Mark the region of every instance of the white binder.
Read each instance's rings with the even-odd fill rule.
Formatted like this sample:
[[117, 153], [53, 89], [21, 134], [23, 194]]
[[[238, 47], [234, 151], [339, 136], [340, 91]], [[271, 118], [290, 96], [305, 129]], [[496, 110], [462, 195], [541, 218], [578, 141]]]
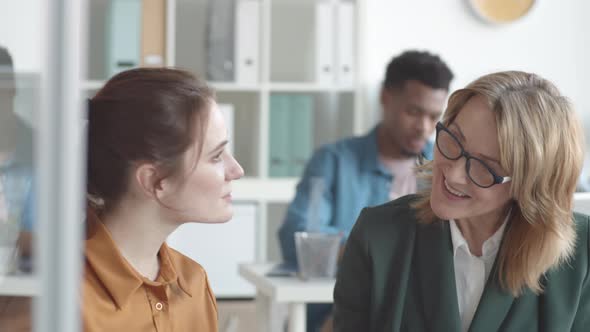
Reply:
[[236, 298], [253, 297], [255, 293], [255, 288], [238, 275], [238, 263], [253, 263], [255, 259], [256, 219], [257, 208], [256, 204], [234, 204], [234, 217], [228, 223], [216, 224], [187, 223], [182, 225], [167, 238], [168, 245], [201, 264], [206, 271], [213, 291], [217, 298]]
[[260, 66], [259, 62], [260, 16], [260, 4], [259, 0], [239, 0], [236, 4], [235, 57], [235, 70], [236, 83], [243, 84], [257, 84], [259, 80], [259, 70]]
[[315, 66], [316, 78], [316, 83], [323, 85], [329, 85], [334, 84], [334, 58], [335, 40], [333, 31], [334, 29], [334, 11], [331, 2], [326, 0], [321, 0], [316, 4], [315, 13], [316, 43], [315, 42], [316, 56], [316, 62]]
[[221, 104], [221, 102], [218, 106], [224, 118], [227, 130], [229, 143], [228, 142], [227, 149], [232, 153], [234, 153], [234, 143], [235, 139], [234, 132], [234, 104]]
[[338, 7], [338, 24], [337, 38], [338, 42], [337, 49], [337, 77], [338, 85], [344, 87], [351, 87], [354, 85], [356, 68], [354, 68], [354, 53], [355, 27], [354, 3], [350, 2], [341, 2]]

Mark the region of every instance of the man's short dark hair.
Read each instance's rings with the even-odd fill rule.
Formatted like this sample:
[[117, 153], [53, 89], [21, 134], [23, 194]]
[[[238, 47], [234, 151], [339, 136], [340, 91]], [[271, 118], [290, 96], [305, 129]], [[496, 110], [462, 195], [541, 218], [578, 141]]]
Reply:
[[453, 74], [449, 67], [441, 60], [439, 56], [426, 52], [412, 50], [405, 52], [391, 60], [387, 67], [385, 79], [383, 84], [385, 88], [402, 88], [406, 81], [415, 80], [432, 88], [449, 90], [450, 83], [453, 78]]

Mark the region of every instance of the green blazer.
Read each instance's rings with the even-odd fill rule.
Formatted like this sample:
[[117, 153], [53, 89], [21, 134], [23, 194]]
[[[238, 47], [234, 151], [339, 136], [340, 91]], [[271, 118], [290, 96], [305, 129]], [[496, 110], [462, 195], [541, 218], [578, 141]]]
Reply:
[[[453, 249], [448, 221], [428, 225], [418, 224], [409, 203], [417, 196], [406, 196], [383, 205], [363, 210], [349, 237], [338, 273], [334, 294], [334, 330], [338, 332], [347, 331], [413, 331], [461, 331], [454, 272]], [[469, 330], [475, 332], [520, 331], [590, 331], [589, 217], [576, 213], [577, 238], [575, 252], [570, 262], [548, 272], [543, 280], [545, 292], [538, 296], [528, 290], [517, 299], [500, 289], [494, 268], [490, 275]]]

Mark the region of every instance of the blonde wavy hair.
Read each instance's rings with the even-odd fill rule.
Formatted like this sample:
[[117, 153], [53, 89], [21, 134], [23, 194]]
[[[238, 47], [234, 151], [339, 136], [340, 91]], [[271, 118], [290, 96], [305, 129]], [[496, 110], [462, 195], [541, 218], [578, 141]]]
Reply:
[[[449, 126], [469, 99], [476, 95], [483, 96], [495, 116], [500, 150], [500, 163], [512, 178], [510, 192], [514, 199], [509, 223], [497, 259], [499, 279], [502, 288], [517, 298], [527, 287], [538, 295], [543, 291], [541, 279], [547, 271], [566, 261], [572, 253], [576, 241], [575, 225], [572, 212], [573, 196], [584, 158], [584, 141], [582, 128], [570, 103], [553, 84], [537, 75], [518, 71], [508, 71], [486, 75], [452, 94], [442, 121], [444, 125]], [[430, 205], [430, 187], [419, 194], [419, 199], [413, 204], [421, 223], [432, 223], [440, 220], [433, 212]], [[418, 168], [419, 175], [432, 182], [432, 161]]]

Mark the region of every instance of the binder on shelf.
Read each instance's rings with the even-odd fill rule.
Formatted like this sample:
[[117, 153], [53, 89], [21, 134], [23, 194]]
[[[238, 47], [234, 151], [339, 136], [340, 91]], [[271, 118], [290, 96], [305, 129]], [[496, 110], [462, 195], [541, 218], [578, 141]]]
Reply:
[[305, 167], [311, 155], [313, 147], [313, 96], [306, 94], [295, 94], [290, 97], [290, 128], [292, 128], [289, 136], [290, 146], [290, 155], [289, 176], [300, 177], [303, 173]]
[[260, 14], [260, 4], [259, 0], [237, 0], [236, 6], [235, 29], [235, 73], [236, 83], [241, 84], [256, 84], [259, 80], [259, 67], [260, 69], [259, 58]]
[[234, 81], [235, 77], [234, 72], [234, 44], [236, 0], [215, 0], [208, 3], [207, 40], [207, 79], [213, 81]]
[[165, 65], [165, 53], [166, 43], [165, 39], [166, 31], [166, 0], [142, 0], [142, 7], [141, 44], [141, 65], [147, 67], [160, 67]]
[[290, 122], [289, 96], [286, 94], [271, 94], [270, 99], [269, 144], [269, 177], [286, 177], [290, 175], [290, 136], [289, 134], [291, 125]]
[[269, 155], [269, 177], [296, 177], [301, 176], [313, 149], [313, 109], [314, 99], [312, 95], [300, 94], [272, 94], [270, 98]]
[[140, 65], [142, 5], [141, 0], [112, 0], [109, 7], [108, 20], [107, 24], [108, 30], [107, 54], [108, 70], [107, 76], [109, 77], [121, 71], [133, 68]]
[[240, 203], [234, 205], [234, 216], [229, 222], [220, 224], [186, 223], [177, 228], [167, 239], [168, 245], [202, 265], [206, 271], [214, 293], [218, 298], [236, 298], [251, 297], [255, 295], [255, 288], [238, 275], [238, 264], [255, 262], [256, 256], [256, 232], [257, 204]]
[[354, 84], [356, 67], [354, 69], [354, 54], [355, 26], [354, 3], [350, 2], [340, 2], [338, 6], [338, 22], [337, 39], [338, 43], [337, 48], [337, 79], [338, 85], [345, 87], [352, 87]]
[[334, 33], [334, 10], [331, 2], [326, 0], [321, 0], [316, 4], [315, 11], [315, 49], [316, 53], [315, 74], [316, 83], [323, 85], [330, 85], [334, 83]]
[[227, 148], [230, 152], [234, 153], [234, 142], [235, 138], [234, 133], [234, 104], [217, 104], [224, 118], [227, 130], [229, 143], [228, 142]]

